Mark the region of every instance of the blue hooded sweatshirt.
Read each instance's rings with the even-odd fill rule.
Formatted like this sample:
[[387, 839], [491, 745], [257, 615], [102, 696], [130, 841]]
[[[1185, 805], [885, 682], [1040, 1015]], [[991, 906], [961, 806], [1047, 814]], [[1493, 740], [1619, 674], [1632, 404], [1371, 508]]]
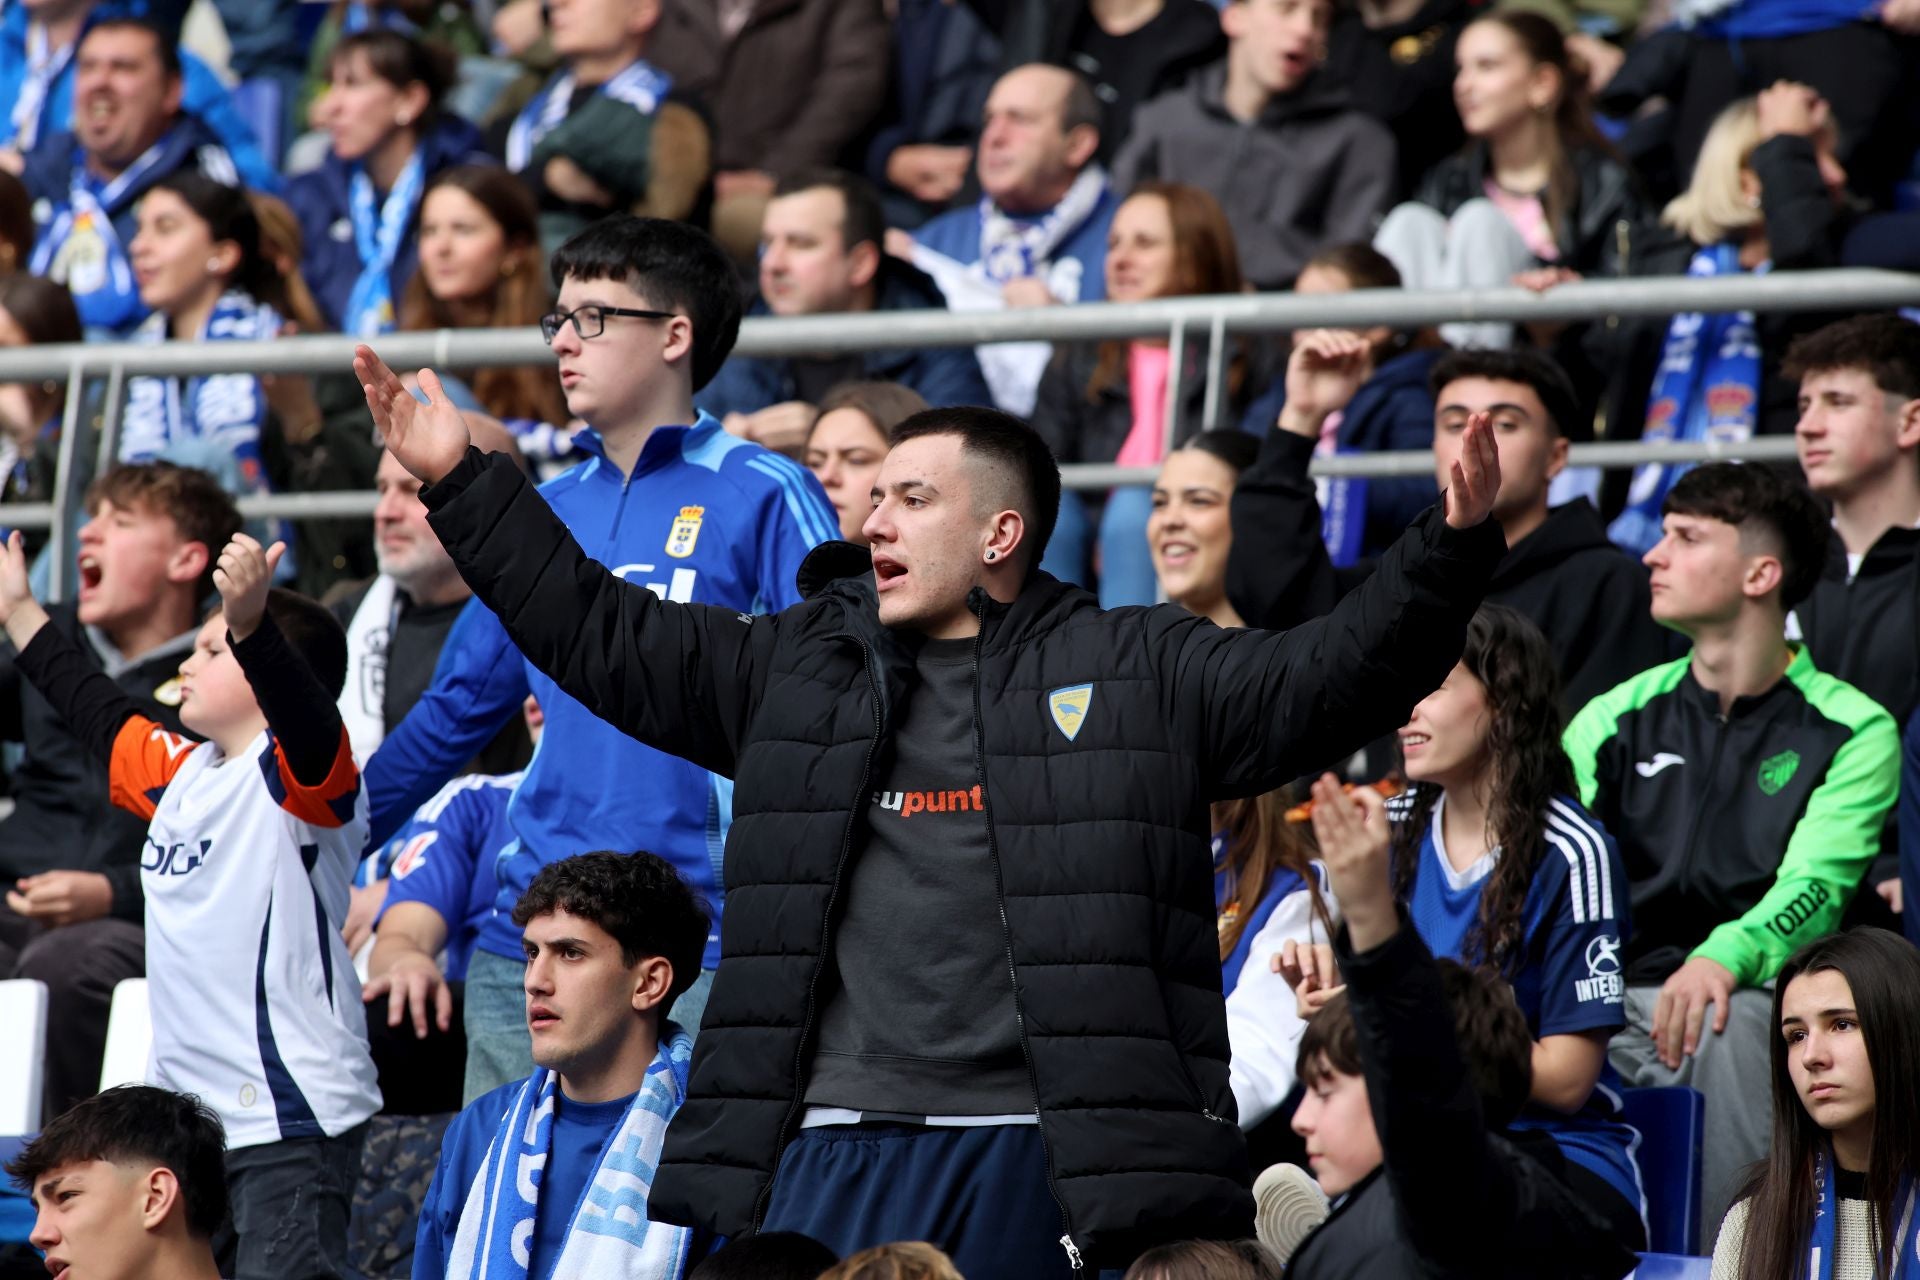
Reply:
[[[474, 600], [447, 636], [432, 684], [364, 768], [375, 847], [494, 737], [532, 692], [545, 714], [545, 730], [507, 811], [517, 841], [498, 859], [498, 911], [476, 940], [478, 949], [518, 961], [523, 955], [519, 932], [506, 916], [541, 867], [577, 853], [608, 849], [651, 851], [673, 864], [714, 908], [704, 967], [717, 966], [724, 836], [731, 819], [731, 782], [647, 747], [594, 715], [521, 657], [495, 615]], [[590, 556], [664, 598], [756, 613], [776, 612], [800, 601], [796, 573], [808, 550], [839, 535], [836, 517], [813, 475], [789, 459], [726, 433], [715, 419], [703, 413], [692, 427], [658, 427], [648, 439], [629, 479], [607, 460], [598, 434], [584, 429], [574, 440], [588, 460], [542, 486], [540, 492]]]

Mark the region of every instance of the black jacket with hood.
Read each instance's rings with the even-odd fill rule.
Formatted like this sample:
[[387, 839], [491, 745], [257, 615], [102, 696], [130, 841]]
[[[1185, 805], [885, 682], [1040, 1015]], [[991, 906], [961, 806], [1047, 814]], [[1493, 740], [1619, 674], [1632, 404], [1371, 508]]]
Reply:
[[1837, 536], [1830, 540], [1828, 559], [1820, 582], [1789, 616], [1789, 638], [1802, 639], [1820, 669], [1860, 689], [1904, 726], [1920, 703], [1920, 529], [1889, 528], [1868, 550], [1850, 577], [1845, 546]]
[[[1116, 1266], [1165, 1239], [1248, 1236], [1253, 1219], [1245, 1144], [1233, 1115], [1209, 847], [1209, 802], [1267, 791], [1397, 724], [1452, 666], [1500, 548], [1496, 527], [1453, 531], [1436, 507], [1383, 561], [1377, 578], [1324, 619], [1286, 634], [1223, 630], [1172, 605], [1101, 611], [1088, 593], [1035, 571], [1010, 605], [975, 587], [974, 743], [1014, 1011], [1066, 1244], [1094, 1266]], [[736, 780], [721, 963], [692, 1063], [688, 1098], [672, 1122], [648, 1206], [652, 1216], [735, 1236], [759, 1229], [783, 1148], [796, 1134], [841, 890], [862, 847], [870, 788], [889, 765], [892, 732], [913, 689], [918, 634], [879, 625], [868, 551], [837, 543], [819, 547], [801, 569], [804, 602], [770, 617], [665, 602], [591, 561], [518, 470], [474, 451], [424, 496], [433, 526], [480, 599], [496, 612], [523, 654], [590, 709], [644, 742]], [[1057, 697], [1071, 690], [1078, 714], [1063, 714]]]
[[1136, 116], [1132, 134], [1113, 164], [1114, 189], [1128, 193], [1142, 180], [1166, 180], [1208, 190], [1218, 199], [1231, 225], [1243, 274], [1259, 289], [1278, 289], [1290, 284], [1314, 252], [1330, 244], [1368, 241], [1396, 193], [1394, 137], [1381, 122], [1360, 110], [1345, 84], [1323, 71], [1310, 76], [1296, 91], [1271, 98], [1257, 120], [1243, 123], [1229, 112], [1224, 99], [1227, 69], [1224, 60], [1195, 74], [1186, 84], [1145, 104]]
[[[1542, 630], [1561, 667], [1563, 704], [1571, 711], [1631, 676], [1672, 656], [1675, 646], [1670, 634], [1652, 621], [1646, 569], [1608, 541], [1597, 513], [1584, 498], [1550, 510], [1546, 521], [1503, 556], [1487, 589], [1486, 601], [1514, 607]], [[1271, 427], [1254, 464], [1239, 479], [1230, 504], [1233, 535], [1227, 574], [1227, 596], [1240, 616], [1254, 626], [1284, 628], [1321, 615], [1375, 571], [1378, 562], [1364, 561], [1344, 570], [1333, 567], [1321, 539], [1321, 511], [1308, 470], [1315, 441]]]
[[1511, 1135], [1490, 1127], [1460, 1046], [1437, 963], [1403, 914], [1398, 934], [1364, 953], [1353, 953], [1344, 926], [1335, 940], [1384, 1164], [1338, 1201], [1328, 1219], [1300, 1244], [1288, 1263], [1288, 1280], [1438, 1280], [1443, 1277], [1555, 1277], [1559, 1280], [1611, 1280], [1631, 1272], [1638, 1259], [1614, 1237], [1607, 1223], [1563, 1182], [1564, 1160], [1555, 1141], [1543, 1134]]

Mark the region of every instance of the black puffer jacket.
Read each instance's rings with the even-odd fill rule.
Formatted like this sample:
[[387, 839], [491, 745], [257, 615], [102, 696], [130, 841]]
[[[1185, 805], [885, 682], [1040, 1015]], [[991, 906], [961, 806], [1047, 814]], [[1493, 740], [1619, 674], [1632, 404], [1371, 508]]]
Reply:
[[[1247, 1236], [1253, 1223], [1245, 1145], [1234, 1118], [1216, 936], [1207, 804], [1261, 792], [1339, 757], [1399, 722], [1460, 655], [1467, 623], [1502, 547], [1495, 527], [1453, 532], [1436, 509], [1385, 558], [1380, 573], [1325, 619], [1284, 634], [1222, 630], [1173, 606], [1100, 611], [1089, 594], [1037, 572], [1011, 605], [973, 596], [984, 623], [975, 650], [975, 741], [1015, 1010], [1065, 1234], [1092, 1265], [1122, 1265], [1146, 1246], [1171, 1238]], [[645, 742], [736, 780], [721, 964], [694, 1054], [688, 1099], [673, 1121], [650, 1197], [651, 1215], [735, 1236], [758, 1228], [783, 1145], [795, 1134], [839, 890], [862, 846], [868, 791], [887, 766], [891, 728], [914, 673], [916, 635], [879, 626], [866, 551], [838, 543], [818, 548], [801, 571], [806, 601], [772, 617], [663, 602], [590, 561], [520, 473], [474, 452], [425, 496], [433, 526], [479, 597], [496, 612], [523, 653], [593, 711]], [[1052, 709], [1054, 694], [1087, 685], [1077, 720]]]
[[[1572, 207], [1555, 220], [1554, 238], [1561, 254], [1557, 263], [1589, 277], [1619, 275], [1626, 241], [1648, 213], [1633, 173], [1620, 162], [1598, 150], [1583, 148], [1570, 152], [1578, 189]], [[1487, 145], [1476, 142], [1433, 167], [1420, 186], [1415, 198], [1450, 218], [1467, 201], [1484, 197], [1490, 172]]]

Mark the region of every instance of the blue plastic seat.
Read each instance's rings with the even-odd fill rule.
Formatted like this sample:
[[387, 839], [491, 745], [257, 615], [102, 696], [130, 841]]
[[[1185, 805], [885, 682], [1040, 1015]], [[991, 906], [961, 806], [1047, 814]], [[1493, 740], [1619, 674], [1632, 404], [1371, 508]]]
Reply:
[[[1636, 1154], [1647, 1202], [1648, 1245], [1653, 1254], [1686, 1255], [1698, 1252], [1703, 1175], [1702, 1146], [1704, 1123], [1704, 1098], [1697, 1090], [1683, 1086], [1622, 1089], [1624, 1120], [1642, 1135]], [[1681, 1275], [1691, 1272], [1659, 1273]]]
[[1632, 1274], [1631, 1280], [1710, 1280], [1712, 1265], [1711, 1258], [1674, 1254], [1649, 1253], [1641, 1255], [1640, 1265]]

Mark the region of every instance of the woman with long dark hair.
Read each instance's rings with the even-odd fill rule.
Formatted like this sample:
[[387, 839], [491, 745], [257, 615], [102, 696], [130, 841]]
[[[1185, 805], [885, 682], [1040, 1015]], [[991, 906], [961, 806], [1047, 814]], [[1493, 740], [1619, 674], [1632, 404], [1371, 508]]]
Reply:
[[1771, 1146], [1722, 1224], [1713, 1255], [1712, 1280], [1832, 1280], [1850, 1277], [1903, 1280], [1920, 1275], [1920, 952], [1894, 932], [1864, 927], [1814, 940], [1796, 951], [1778, 974], [1774, 987], [1772, 1061], [1773, 1120]]
[[[1499, 9], [1470, 23], [1458, 38], [1454, 98], [1469, 144], [1429, 172], [1412, 201], [1390, 210], [1374, 240], [1413, 289], [1499, 286], [1538, 267], [1559, 268], [1586, 275], [1617, 275], [1625, 237], [1645, 215], [1634, 175], [1596, 128], [1586, 94], [1586, 70], [1570, 55], [1557, 25], [1534, 12]], [[1507, 346], [1513, 338], [1510, 324], [1442, 325], [1441, 333], [1455, 346]]]
[[[421, 206], [418, 234], [419, 268], [404, 289], [398, 325], [403, 332], [448, 328], [531, 327], [551, 308], [551, 295], [540, 245], [538, 205], [523, 183], [506, 169], [493, 165], [462, 164], [442, 171], [429, 182]], [[480, 406], [522, 436], [529, 433], [516, 424], [550, 424], [563, 428], [570, 420], [552, 364], [461, 371]]]
[[1419, 704], [1399, 734], [1409, 791], [1392, 803], [1395, 887], [1416, 929], [1436, 956], [1494, 968], [1509, 980], [1535, 1039], [1530, 1101], [1513, 1127], [1547, 1132], [1562, 1147], [1570, 1180], [1635, 1248], [1643, 1238], [1642, 1193], [1632, 1154], [1635, 1133], [1618, 1121], [1619, 1098], [1608, 1086], [1607, 1041], [1625, 1025], [1622, 964], [1628, 884], [1614, 840], [1579, 803], [1571, 764], [1561, 745], [1563, 729], [1556, 664], [1543, 636], [1526, 617], [1504, 606], [1484, 605], [1470, 622], [1464, 654], [1440, 688]]
[[[1134, 466], [1159, 465], [1169, 450], [1164, 428], [1174, 366], [1168, 340], [1161, 338], [1058, 345], [1039, 385], [1032, 423], [1062, 463], [1115, 463]], [[1244, 286], [1231, 229], [1216, 199], [1204, 190], [1172, 183], [1142, 182], [1114, 214], [1105, 261], [1107, 297], [1114, 301], [1239, 293]], [[1042, 567], [1064, 579], [1093, 586], [1092, 561], [1098, 548], [1098, 590], [1103, 606], [1152, 603], [1155, 583], [1143, 531], [1150, 502], [1147, 487], [1116, 488], [1104, 501], [1083, 502], [1079, 494], [1067, 494]], [[1229, 358], [1222, 421], [1237, 422], [1249, 398], [1264, 385], [1248, 368], [1251, 350], [1236, 343]], [[1206, 363], [1203, 344], [1191, 343], [1178, 364], [1184, 420], [1199, 426], [1205, 397]]]
[[376, 27], [343, 37], [330, 54], [330, 85], [313, 107], [313, 119], [332, 136], [330, 153], [319, 168], [291, 180], [287, 198], [302, 220], [304, 251], [302, 271], [328, 323], [351, 335], [370, 336], [396, 328], [398, 302], [417, 266], [417, 224], [427, 183], [441, 170], [461, 162], [486, 160], [478, 130], [440, 105], [456, 74], [451, 56], [434, 43]]
[[1167, 456], [1150, 496], [1151, 506], [1146, 525], [1147, 543], [1158, 585], [1167, 599], [1226, 628], [1247, 626], [1226, 597], [1226, 565], [1233, 538], [1228, 508], [1240, 474], [1252, 465], [1259, 448], [1258, 438], [1235, 429], [1198, 432]]
[[[246, 192], [186, 169], [157, 181], [137, 208], [137, 232], [128, 249], [142, 303], [153, 312], [134, 334], [135, 342], [269, 340], [280, 336], [286, 302], [282, 278], [262, 250], [259, 220]], [[236, 372], [182, 377], [138, 377], [130, 379], [118, 457], [133, 463], [160, 457], [213, 470], [233, 492], [261, 492], [267, 488], [260, 441], [269, 411], [267, 393], [258, 374]]]

